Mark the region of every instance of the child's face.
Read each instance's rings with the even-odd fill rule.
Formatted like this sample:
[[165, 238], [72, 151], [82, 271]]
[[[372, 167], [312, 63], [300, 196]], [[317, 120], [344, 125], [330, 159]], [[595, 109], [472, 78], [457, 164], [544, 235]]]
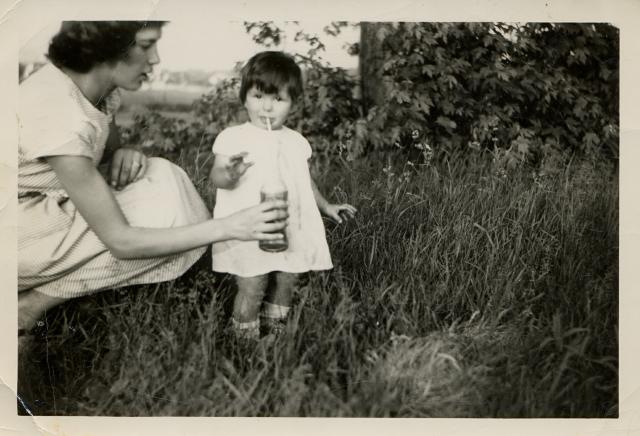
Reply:
[[272, 129], [278, 129], [282, 127], [286, 120], [292, 106], [292, 101], [286, 89], [282, 89], [276, 94], [267, 94], [259, 90], [254, 86], [247, 91], [244, 105], [248, 112], [249, 117], [252, 124], [263, 129], [267, 130], [267, 117], [270, 120]]

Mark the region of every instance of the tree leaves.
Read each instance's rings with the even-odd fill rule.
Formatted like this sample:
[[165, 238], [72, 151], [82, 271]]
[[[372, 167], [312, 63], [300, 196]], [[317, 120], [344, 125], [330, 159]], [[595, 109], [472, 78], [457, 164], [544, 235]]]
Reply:
[[597, 135], [593, 132], [587, 132], [584, 136], [583, 140], [585, 145], [588, 149], [592, 149], [599, 145], [601, 142], [599, 136]]
[[[514, 164], [523, 161], [523, 156], [562, 150], [573, 153], [601, 153], [615, 160], [618, 154], [619, 34], [615, 27], [605, 24], [579, 23], [533, 23], [519, 24], [497, 23], [409, 23], [363, 23], [363, 39], [352, 46], [354, 53], [366, 52], [369, 64], [359, 66], [363, 76], [327, 65], [319, 56], [325, 47], [320, 37], [298, 29], [295, 39], [308, 45], [307, 55], [296, 55], [305, 75], [304, 99], [290, 118], [288, 123], [307, 136], [315, 149], [329, 153], [347, 148], [350, 158], [357, 157], [368, 149], [389, 148], [411, 149], [413, 131], [420, 131], [421, 138], [438, 150], [451, 154], [459, 150], [477, 149], [502, 150], [504, 159]], [[194, 105], [194, 121], [187, 126], [152, 116], [126, 133], [132, 138], [168, 152], [212, 140], [223, 127], [241, 121], [243, 111], [237, 97], [238, 77], [222, 82]], [[284, 34], [281, 28], [270, 22], [243, 23], [247, 31], [256, 41], [268, 47], [280, 44]], [[335, 22], [325, 28], [323, 37], [333, 37], [350, 23]]]
[[449, 118], [445, 116], [440, 116], [436, 118], [436, 123], [446, 128], [451, 130], [456, 129], [457, 125], [454, 121]]
[[[618, 49], [618, 32], [613, 26], [602, 24], [527, 23], [523, 25], [500, 23], [400, 23], [396, 29], [381, 22], [377, 31], [386, 82], [387, 99], [383, 107], [388, 113], [384, 124], [371, 124], [369, 129], [378, 130], [388, 139], [376, 146], [388, 146], [393, 142], [389, 133], [392, 127], [417, 123], [434, 142], [456, 147], [466, 147], [471, 140], [486, 148], [499, 147], [510, 148], [519, 153], [531, 153], [550, 134], [569, 152], [592, 150], [614, 150], [617, 140], [614, 135], [598, 136], [594, 134], [605, 125], [618, 125], [617, 95]], [[523, 135], [522, 131], [533, 132], [533, 136]]]

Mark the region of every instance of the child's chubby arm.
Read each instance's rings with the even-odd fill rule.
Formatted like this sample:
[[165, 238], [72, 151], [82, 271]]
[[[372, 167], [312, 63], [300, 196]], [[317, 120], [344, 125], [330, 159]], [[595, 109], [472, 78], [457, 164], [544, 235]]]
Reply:
[[357, 212], [356, 208], [349, 204], [332, 204], [327, 201], [319, 190], [312, 177], [311, 181], [311, 185], [316, 202], [317, 205], [321, 213], [341, 224], [345, 220], [349, 220], [354, 218]]
[[216, 153], [214, 155], [214, 162], [209, 176], [210, 182], [215, 188], [231, 190], [235, 188], [241, 177], [246, 173], [247, 169], [253, 165], [253, 163], [245, 160], [248, 154], [247, 151], [232, 155], [228, 155]]

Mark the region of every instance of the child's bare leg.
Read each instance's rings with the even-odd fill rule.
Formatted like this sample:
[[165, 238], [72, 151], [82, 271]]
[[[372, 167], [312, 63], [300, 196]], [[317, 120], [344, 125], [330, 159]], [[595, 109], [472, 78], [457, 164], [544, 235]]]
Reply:
[[264, 296], [268, 281], [268, 275], [262, 275], [251, 277], [242, 277], [236, 276], [237, 292], [234, 302], [233, 318], [232, 320], [235, 332], [239, 336], [250, 338], [259, 338], [259, 311]]
[[291, 305], [292, 293], [298, 281], [299, 274], [282, 272], [279, 271], [274, 273], [275, 281], [275, 285], [266, 296], [265, 300], [272, 304], [288, 307]]
[[280, 334], [284, 332], [286, 321], [291, 304], [293, 290], [297, 283], [298, 278], [298, 274], [278, 272], [275, 275], [275, 284], [273, 288], [266, 298], [260, 314], [263, 331], [267, 334], [271, 333]]

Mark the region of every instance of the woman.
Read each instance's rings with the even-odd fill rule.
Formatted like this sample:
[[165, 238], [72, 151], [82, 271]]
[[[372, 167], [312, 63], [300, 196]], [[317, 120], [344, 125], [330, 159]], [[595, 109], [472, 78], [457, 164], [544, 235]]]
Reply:
[[[19, 330], [28, 331], [46, 310], [68, 299], [111, 288], [170, 280], [182, 275], [204, 252], [208, 244], [229, 239], [249, 240], [276, 239], [287, 215], [285, 202], [272, 202], [242, 211], [225, 219], [211, 220], [209, 212], [184, 171], [166, 160], [146, 157], [138, 151], [119, 147], [117, 131], [112, 117], [119, 104], [118, 88], [138, 90], [159, 60], [156, 43], [161, 36], [162, 22], [65, 22], [50, 44], [48, 54], [50, 62], [20, 85], [19, 119], [18, 236]], [[97, 168], [105, 154], [105, 148], [113, 152], [108, 173], [104, 178]]]

